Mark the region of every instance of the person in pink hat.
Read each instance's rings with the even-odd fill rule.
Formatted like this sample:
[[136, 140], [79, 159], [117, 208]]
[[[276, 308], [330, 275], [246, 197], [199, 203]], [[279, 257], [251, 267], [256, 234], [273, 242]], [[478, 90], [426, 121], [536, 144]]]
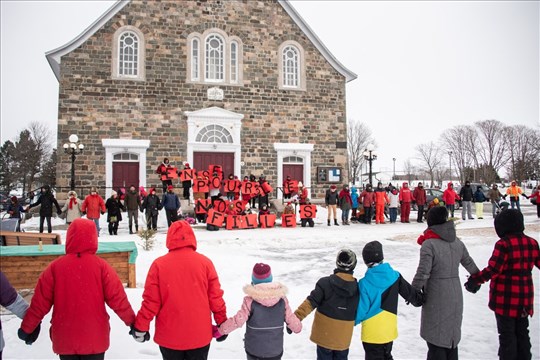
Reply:
[[216, 329], [214, 336], [219, 337], [226, 335], [247, 323], [244, 341], [247, 360], [263, 359], [268, 360], [276, 360], [281, 359], [283, 352], [283, 337], [284, 323], [286, 323], [288, 332], [300, 333], [302, 326], [300, 320], [295, 316], [290, 307], [286, 296], [287, 288], [279, 282], [274, 282], [270, 266], [263, 263], [256, 263], [253, 269], [251, 279], [251, 284], [245, 285], [243, 289], [245, 296], [241, 308], [236, 315], [228, 319]]

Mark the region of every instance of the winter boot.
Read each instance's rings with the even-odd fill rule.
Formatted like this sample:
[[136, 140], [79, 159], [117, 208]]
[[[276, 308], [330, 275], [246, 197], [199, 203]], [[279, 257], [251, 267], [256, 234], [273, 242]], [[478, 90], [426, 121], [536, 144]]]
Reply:
[[129, 230], [129, 234], [133, 234], [132, 228], [130, 225]]
[[135, 226], [135, 230], [138, 234], [138, 225]]
[[327, 221], [328, 226], [331, 226], [331, 221], [329, 218]]
[[339, 226], [337, 219], [334, 219], [334, 225]]

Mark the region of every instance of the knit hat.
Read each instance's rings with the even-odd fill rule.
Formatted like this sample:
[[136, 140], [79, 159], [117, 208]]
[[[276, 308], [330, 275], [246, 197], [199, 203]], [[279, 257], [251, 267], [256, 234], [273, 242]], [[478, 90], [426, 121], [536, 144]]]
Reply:
[[271, 271], [271, 269], [269, 265], [262, 263], [256, 263], [253, 269], [252, 276], [252, 284], [254, 285], [262, 283], [265, 283], [272, 282], [273, 278]]
[[114, 196], [118, 195], [117, 194], [117, 192], [113, 190], [111, 192], [111, 197]]
[[362, 256], [365, 264], [369, 266], [373, 264], [382, 262], [384, 258], [383, 253], [382, 244], [377, 241], [371, 241], [365, 245], [362, 252]]
[[445, 206], [438, 206], [432, 208], [428, 211], [426, 216], [427, 220], [427, 223], [428, 227], [431, 226], [445, 223], [447, 220], [448, 216], [448, 212]]
[[508, 209], [500, 212], [495, 218], [494, 223], [495, 230], [498, 236], [502, 238], [508, 235], [514, 234], [518, 234], [523, 233], [524, 229], [525, 229], [524, 224], [523, 214], [519, 210], [515, 209]]
[[170, 190], [173, 190], [174, 189], [172, 185], [168, 185], [167, 188], [168, 192]]
[[331, 184], [330, 189], [334, 190], [338, 188], [337, 187], [336, 185], [332, 185]]
[[190, 167], [189, 163], [185, 163], [184, 166], [184, 167], [189, 168]]
[[356, 255], [352, 250], [348, 249], [343, 249], [338, 252], [336, 259], [336, 265], [337, 269], [343, 271], [348, 272], [352, 272], [355, 268], [357, 263], [357, 259]]
[[300, 181], [299, 180], [298, 185], [299, 189], [301, 187], [303, 187], [303, 183]]
[[70, 196], [72, 196], [77, 197], [77, 193], [75, 191], [71, 190], [67, 193], [68, 198]]
[[18, 201], [18, 198], [15, 196], [11, 196], [11, 200], [14, 204], [15, 203]]

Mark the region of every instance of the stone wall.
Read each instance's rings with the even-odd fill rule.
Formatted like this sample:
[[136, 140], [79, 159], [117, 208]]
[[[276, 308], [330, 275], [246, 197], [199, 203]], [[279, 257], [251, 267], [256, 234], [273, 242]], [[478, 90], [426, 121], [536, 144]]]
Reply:
[[[312, 156], [312, 197], [321, 197], [327, 185], [318, 185], [316, 181], [316, 166], [341, 166], [346, 180], [347, 156], [345, 148], [336, 148], [336, 142], [346, 142], [345, 78], [331, 66], [279, 4], [273, 1], [216, 1], [133, 1], [114, 16], [108, 23], [81, 46], [62, 58], [59, 100], [58, 144], [64, 143], [71, 133], [76, 133], [85, 145], [85, 153], [77, 157], [76, 186], [105, 185], [105, 152], [101, 142], [104, 138], [148, 139], [152, 142], [147, 154], [147, 183], [156, 183], [155, 167], [166, 156], [175, 164], [186, 160], [187, 126], [185, 112], [216, 106], [245, 115], [242, 121], [242, 174], [265, 174], [271, 184], [277, 182], [277, 161], [273, 142], [315, 144]], [[187, 36], [196, 31], [201, 33], [210, 28], [218, 28], [232, 36], [238, 36], [243, 41], [243, 83], [239, 85], [218, 85], [225, 93], [223, 101], [211, 101], [207, 99], [207, 89], [217, 84], [195, 84], [187, 82]], [[113, 35], [117, 29], [126, 25], [136, 26], [145, 36], [145, 81], [129, 80], [113, 80], [111, 71]], [[285, 40], [294, 40], [302, 46], [305, 54], [306, 90], [279, 90], [278, 48]], [[57, 182], [60, 187], [70, 185], [70, 159], [59, 151]]]

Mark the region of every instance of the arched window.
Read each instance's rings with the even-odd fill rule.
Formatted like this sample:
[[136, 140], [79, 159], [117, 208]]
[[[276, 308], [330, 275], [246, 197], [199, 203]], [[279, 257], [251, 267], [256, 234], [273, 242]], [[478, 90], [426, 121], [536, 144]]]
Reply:
[[282, 54], [283, 60], [282, 58], [283, 86], [286, 87], [300, 87], [300, 65], [299, 52], [297, 48], [293, 46], [289, 45], [284, 48]]
[[292, 164], [301, 164], [303, 163], [303, 159], [301, 157], [295, 156], [291, 156], [287, 157], [284, 157], [283, 159], [283, 163]]
[[238, 81], [238, 46], [237, 42], [233, 41], [230, 45], [230, 82], [233, 83], [237, 83]]
[[222, 38], [216, 34], [212, 34], [206, 39], [205, 48], [205, 77], [207, 81], [220, 82], [224, 82], [224, 42]]
[[134, 32], [128, 31], [122, 34], [119, 38], [119, 43], [118, 47], [119, 51], [118, 66], [118, 76], [134, 77], [138, 77], [139, 53], [139, 40], [137, 35]]
[[113, 156], [113, 161], [139, 161], [139, 155], [131, 153], [118, 153]]
[[222, 126], [214, 124], [203, 127], [196, 137], [196, 142], [209, 143], [233, 143], [233, 139], [231, 133], [226, 129]]
[[199, 40], [195, 38], [195, 39], [192, 40], [192, 45], [191, 50], [192, 48], [191, 65], [191, 77], [193, 81], [198, 81], [199, 79]]

